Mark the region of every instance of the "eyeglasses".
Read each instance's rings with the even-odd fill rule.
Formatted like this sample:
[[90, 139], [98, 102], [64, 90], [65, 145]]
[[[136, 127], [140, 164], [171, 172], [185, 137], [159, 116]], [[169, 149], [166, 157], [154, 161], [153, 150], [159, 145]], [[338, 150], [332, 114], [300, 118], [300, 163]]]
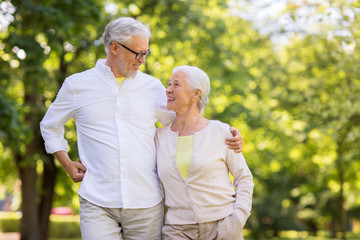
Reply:
[[124, 45], [117, 42], [115, 42], [126, 49], [131, 52], [135, 54], [135, 59], [140, 60], [144, 55], [145, 57], [146, 58], [151, 52], [151, 51], [149, 48], [145, 53], [141, 52], [137, 52], [129, 48]]

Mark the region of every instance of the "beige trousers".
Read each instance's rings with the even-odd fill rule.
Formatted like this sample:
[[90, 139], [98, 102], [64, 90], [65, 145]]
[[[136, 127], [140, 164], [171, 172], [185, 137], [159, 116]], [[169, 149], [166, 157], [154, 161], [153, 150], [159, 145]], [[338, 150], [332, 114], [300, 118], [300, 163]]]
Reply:
[[239, 226], [239, 220], [231, 215], [220, 220], [212, 222], [196, 224], [175, 225], [169, 224], [165, 224], [162, 229], [163, 239], [166, 240], [243, 240], [242, 230]]
[[151, 208], [137, 209], [106, 208], [98, 206], [89, 202], [81, 197], [80, 197], [80, 224], [82, 240], [118, 240], [122, 239], [127, 240], [161, 240], [161, 229], [163, 222], [164, 207], [162, 202]]

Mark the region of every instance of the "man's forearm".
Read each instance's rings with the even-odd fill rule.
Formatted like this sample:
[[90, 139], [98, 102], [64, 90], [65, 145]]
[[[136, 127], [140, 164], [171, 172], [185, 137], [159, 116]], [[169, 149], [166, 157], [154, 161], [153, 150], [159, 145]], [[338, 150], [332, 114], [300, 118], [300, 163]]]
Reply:
[[87, 169], [86, 168], [82, 163], [81, 161], [73, 162], [69, 157], [67, 153], [67, 152], [61, 150], [54, 153], [55, 158], [56, 157], [67, 172], [68, 174], [74, 182], [78, 182], [82, 181], [83, 178]]
[[72, 161], [70, 159], [67, 153], [68, 152], [66, 152], [62, 150], [61, 150], [59, 151], [58, 151], [53, 154], [58, 160], [67, 172], [69, 172], [69, 168]]

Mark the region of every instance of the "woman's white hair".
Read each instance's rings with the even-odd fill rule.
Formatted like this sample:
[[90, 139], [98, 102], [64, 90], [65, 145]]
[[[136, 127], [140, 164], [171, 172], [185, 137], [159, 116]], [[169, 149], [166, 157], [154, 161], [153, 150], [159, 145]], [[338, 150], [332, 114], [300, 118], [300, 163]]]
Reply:
[[105, 48], [106, 53], [108, 53], [110, 48], [111, 43], [115, 41], [116, 42], [124, 44], [133, 36], [145, 36], [149, 38], [151, 37], [151, 32], [148, 26], [143, 24], [139, 21], [129, 17], [121, 17], [112, 21], [106, 25], [104, 32], [102, 37]]
[[199, 68], [194, 66], [183, 65], [181, 66], [175, 67], [172, 72], [174, 75], [174, 73], [179, 71], [183, 72], [186, 76], [186, 80], [187, 80], [191, 90], [193, 91], [197, 89], [201, 89], [201, 95], [199, 99], [198, 106], [199, 112], [202, 113], [206, 107], [208, 105], [209, 101], [208, 97], [210, 93], [210, 81], [208, 76], [204, 71]]

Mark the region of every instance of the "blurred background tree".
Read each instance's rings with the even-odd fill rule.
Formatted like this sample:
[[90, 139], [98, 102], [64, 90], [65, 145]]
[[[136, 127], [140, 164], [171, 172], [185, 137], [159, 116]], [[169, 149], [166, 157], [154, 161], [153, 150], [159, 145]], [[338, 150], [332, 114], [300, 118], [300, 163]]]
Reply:
[[[96, 24], [100, 18], [99, 5], [94, 1], [67, 1], [61, 3], [57, 1], [2, 1], [1, 6], [4, 11], [13, 11], [11, 24], [7, 27], [7, 31], [3, 31], [1, 41], [2, 60], [6, 62], [2, 70], [4, 75], [1, 80], [2, 88], [6, 89], [4, 95], [9, 99], [3, 111], [12, 124], [10, 128], [4, 128], [4, 152], [9, 152], [9, 158], [14, 160], [18, 173], [18, 177], [21, 181], [21, 206], [22, 216], [21, 231], [22, 239], [47, 239], [50, 212], [53, 200], [57, 170], [53, 157], [45, 153], [39, 130], [39, 124], [47, 107], [54, 98], [57, 90], [66, 76], [78, 69], [81, 63], [78, 59], [92, 60], [86, 54], [94, 44], [94, 39], [97, 34]], [[57, 185], [63, 185], [60, 180]]]
[[[65, 78], [71, 74], [93, 67], [97, 59], [106, 57], [100, 37], [107, 22], [119, 16], [130, 16], [150, 25], [153, 37], [150, 41], [151, 54], [142, 70], [160, 79], [166, 85], [174, 66], [185, 64], [198, 66], [209, 74], [212, 86], [210, 104], [204, 113], [207, 117], [227, 122], [241, 131], [245, 141], [244, 154], [253, 173], [255, 185], [252, 214], [246, 226], [254, 237], [275, 236], [282, 230], [304, 230], [316, 235], [319, 230], [331, 230], [334, 237], [337, 231], [345, 233], [352, 218], [360, 219], [360, 175], [357, 170], [360, 166], [360, 100], [359, 44], [360, 30], [359, 21], [360, 7], [358, 2], [338, 0], [316, 3], [309, 1], [257, 1], [181, 0], [97, 1], [93, 0], [65, 1], [46, 0], [34, 1], [7, 0], [0, 3], [1, 16], [0, 53], [0, 172], [1, 184], [12, 195], [15, 179], [21, 179], [21, 210], [23, 214], [21, 231], [22, 239], [47, 239], [48, 223], [51, 206], [69, 206], [78, 212], [77, 185], [73, 183], [53, 157], [45, 153], [39, 130], [39, 123]], [[77, 160], [76, 134], [73, 122], [66, 124], [66, 136], [69, 140], [71, 158]]]

